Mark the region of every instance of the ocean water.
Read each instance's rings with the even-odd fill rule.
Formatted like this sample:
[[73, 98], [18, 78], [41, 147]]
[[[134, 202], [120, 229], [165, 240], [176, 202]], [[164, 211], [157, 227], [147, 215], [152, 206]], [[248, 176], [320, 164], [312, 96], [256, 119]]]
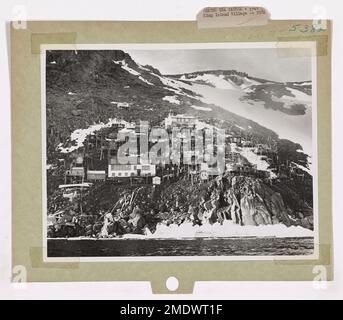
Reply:
[[102, 240], [80, 239], [48, 239], [48, 257], [148, 257], [156, 256], [160, 257], [165, 256], [272, 256], [295, 255], [313, 255], [314, 243], [313, 237], [287, 237], [283, 238], [271, 237], [242, 237], [240, 238], [200, 238], [178, 239], [110, 239]]

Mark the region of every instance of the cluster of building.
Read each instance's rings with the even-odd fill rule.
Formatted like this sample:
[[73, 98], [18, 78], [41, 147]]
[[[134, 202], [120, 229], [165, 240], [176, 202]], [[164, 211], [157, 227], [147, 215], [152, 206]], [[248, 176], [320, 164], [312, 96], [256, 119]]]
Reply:
[[[196, 145], [196, 136], [203, 135], [205, 138], [205, 129], [219, 130], [214, 126], [204, 122], [191, 115], [178, 114], [178, 115], [169, 114], [158, 127], [151, 127], [147, 124], [139, 124], [122, 121], [114, 122], [111, 127], [89, 135], [81, 148], [73, 152], [66, 161], [65, 183], [76, 183], [112, 180], [117, 182], [134, 181], [138, 179], [151, 183], [154, 177], [160, 177], [156, 181], [161, 181], [179, 176], [180, 174], [197, 175], [204, 180], [216, 174], [208, 163], [207, 154], [203, 151], [209, 148], [206, 139], [202, 140], [202, 146]], [[277, 153], [269, 145], [250, 141], [236, 133], [225, 131], [224, 147], [217, 142], [215, 133], [212, 138], [213, 143], [210, 151], [215, 156], [221, 152], [224, 156], [224, 171], [240, 174], [256, 176], [262, 178], [271, 178], [283, 171], [277, 164]], [[266, 163], [265, 169], [261, 170], [257, 165], [248, 161], [242, 156], [241, 152], [225, 147], [233, 144], [238, 148], [248, 148], [258, 157], [259, 161]], [[137, 142], [137, 147], [124, 155], [130, 158], [130, 163], [124, 163], [118, 159], [118, 154], [121, 148], [130, 138]], [[167, 148], [154, 151], [152, 147], [157, 141], [161, 142], [163, 137], [151, 137], [150, 133], [155, 129], [167, 132], [165, 139]], [[287, 170], [296, 175], [304, 174], [295, 166], [290, 165]], [[172, 149], [173, 139], [177, 140], [177, 147], [180, 152], [175, 162], [175, 153]], [[142, 145], [143, 139], [149, 147], [143, 150]]]

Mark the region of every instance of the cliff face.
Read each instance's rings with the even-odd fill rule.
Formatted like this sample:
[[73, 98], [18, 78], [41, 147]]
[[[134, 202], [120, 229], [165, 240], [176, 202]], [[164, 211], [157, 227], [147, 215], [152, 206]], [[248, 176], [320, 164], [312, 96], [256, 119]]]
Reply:
[[197, 221], [201, 224], [206, 223], [221, 223], [225, 220], [231, 220], [235, 223], [244, 226], [253, 226], [279, 224], [283, 224], [287, 226], [298, 225], [309, 229], [313, 229], [313, 214], [311, 206], [296, 193], [289, 194], [289, 188], [285, 185], [270, 184], [261, 179], [247, 176], [243, 176], [225, 175], [227, 176], [217, 178], [208, 183], [196, 182], [192, 185], [186, 180], [180, 180], [170, 185], [166, 190], [162, 191], [160, 197], [154, 201], [160, 205], [159, 212], [167, 211], [163, 214], [158, 214], [163, 222], [169, 224], [174, 223], [178, 224], [190, 220]]
[[[48, 237], [88, 236], [93, 237], [115, 237], [130, 233], [143, 234], [147, 232], [154, 233], [158, 225], [176, 225], [180, 226], [186, 223], [196, 225], [205, 226], [217, 223], [226, 226], [225, 220], [241, 226], [252, 226], [271, 225], [300, 226], [313, 230], [313, 212], [311, 207], [295, 193], [290, 194], [287, 185], [271, 185], [263, 180], [249, 176], [225, 175], [208, 182], [198, 181], [191, 182], [185, 177], [178, 180], [155, 187], [148, 185], [138, 187], [130, 186], [120, 186], [104, 183], [83, 196], [82, 206], [75, 206], [71, 211], [63, 199], [61, 194], [54, 194], [54, 203], [59, 203], [60, 207], [55, 205], [49, 208], [49, 220], [56, 220], [49, 226]], [[64, 221], [74, 221], [73, 224], [64, 224]], [[57, 209], [60, 214], [57, 222], [56, 217]]]
[[[253, 225], [251, 226], [274, 224], [282, 223], [287, 226], [296, 225], [300, 225], [308, 228], [312, 228], [312, 213], [308, 212], [308, 206], [305, 211], [301, 209], [302, 204], [298, 198], [289, 199], [298, 207], [292, 211], [288, 203], [285, 203], [281, 193], [277, 191], [271, 186], [258, 179], [250, 177], [236, 176], [227, 182], [228, 189], [227, 193], [232, 203], [230, 207], [231, 217], [236, 223], [240, 223], [242, 225]], [[306, 214], [308, 216], [304, 219]]]
[[313, 214], [310, 206], [296, 195], [290, 198], [285, 202], [283, 198], [282, 193], [286, 192], [285, 188], [278, 188], [254, 177], [238, 176], [228, 177], [224, 185], [224, 200], [226, 197], [231, 220], [242, 225], [249, 225], [253, 226], [275, 224], [282, 223], [287, 226], [298, 225], [311, 229], [313, 228]]

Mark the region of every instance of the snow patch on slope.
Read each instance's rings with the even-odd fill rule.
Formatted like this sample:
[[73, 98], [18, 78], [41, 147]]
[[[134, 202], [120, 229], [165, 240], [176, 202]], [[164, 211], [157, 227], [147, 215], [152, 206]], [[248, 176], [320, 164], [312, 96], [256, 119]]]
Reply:
[[244, 77], [235, 75], [234, 76], [239, 78], [241, 82], [240, 84], [237, 84], [233, 81], [232, 81], [228, 75], [207, 73], [203, 73], [205, 74], [201, 74], [191, 77], [186, 75], [182, 75], [179, 79], [187, 82], [203, 84], [211, 86], [217, 89], [228, 90], [249, 90], [250, 86], [262, 84], [255, 80], [249, 78], [245, 76]]
[[192, 105], [190, 107], [197, 110], [204, 111], [212, 111], [212, 109], [208, 107], [204, 107]]
[[[291, 88], [287, 87], [287, 90], [291, 91], [291, 92], [294, 97], [293, 99], [294, 99], [301, 102], [311, 103], [312, 99], [312, 96], [305, 93], [301, 91]], [[286, 97], [288, 96], [284, 96], [282, 98]]]
[[112, 60], [114, 63], [120, 65], [122, 69], [123, 69], [135, 76], [136, 76], [142, 81], [148, 84], [149, 85], [154, 85], [151, 83], [147, 80], [142, 77], [140, 73], [133, 69], [129, 67], [127, 63], [123, 60], [118, 61]]
[[258, 155], [254, 152], [254, 148], [249, 147], [245, 147], [239, 148], [237, 147], [236, 143], [231, 143], [230, 146], [232, 151], [241, 154], [244, 158], [248, 160], [250, 164], [255, 165], [256, 165], [257, 170], [266, 171], [270, 172], [270, 177], [272, 178], [276, 178], [276, 174], [272, 171], [269, 168], [269, 163], [261, 158], [264, 156]]
[[162, 98], [162, 100], [167, 101], [170, 103], [180, 105], [181, 102], [178, 100], [176, 96], [166, 96]]
[[310, 174], [311, 176], [312, 174], [312, 168], [311, 163], [309, 163], [310, 169], [307, 168], [297, 163], [293, 162], [293, 164], [297, 166], [297, 168], [298, 168]]
[[188, 93], [184, 92], [184, 89], [188, 90], [192, 90], [191, 86], [184, 83], [180, 81], [169, 78], [164, 76], [160, 76], [154, 73], [152, 73], [150, 74], [156, 77], [161, 81], [164, 86], [164, 90], [165, 89], [174, 93], [178, 95], [185, 96], [193, 99], [196, 98], [194, 95], [186, 94]]
[[72, 132], [69, 140], [75, 144], [69, 147], [63, 148], [61, 143], [58, 146], [58, 150], [62, 153], [69, 153], [74, 151], [82, 147], [88, 135], [94, 134], [95, 132], [100, 130], [104, 128], [108, 128], [112, 126], [114, 124], [122, 124], [126, 126], [130, 124], [124, 120], [110, 119], [107, 123], [103, 123], [95, 124], [85, 129], [77, 129]]
[[240, 126], [236, 124], [234, 125], [241, 130], [245, 130], [245, 128]]
[[186, 78], [186, 76], [181, 76], [180, 80], [192, 82], [200, 82], [198, 81], [204, 82], [214, 87], [219, 89], [232, 90], [236, 90], [237, 88], [232, 82], [227, 80], [224, 75], [202, 74], [204, 75], [197, 75], [196, 77], [192, 78]]

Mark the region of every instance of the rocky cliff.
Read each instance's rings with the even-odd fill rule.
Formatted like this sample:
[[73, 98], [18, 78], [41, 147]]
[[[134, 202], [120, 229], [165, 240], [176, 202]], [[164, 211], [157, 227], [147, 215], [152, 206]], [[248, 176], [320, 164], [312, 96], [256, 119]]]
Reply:
[[[287, 226], [298, 225], [311, 229], [313, 228], [312, 209], [310, 205], [296, 193], [289, 194], [289, 188], [286, 183], [275, 182], [272, 184], [264, 180], [253, 177], [227, 174], [223, 177], [219, 177], [208, 183], [196, 183], [191, 187], [188, 181], [182, 181], [172, 184], [165, 193], [165, 199], [159, 199], [167, 204], [167, 209], [178, 210], [175, 206], [176, 202], [179, 209], [184, 212], [189, 212], [188, 204], [190, 203], [198, 216], [199, 221], [205, 222], [204, 216], [208, 216], [208, 223], [222, 222], [224, 220], [231, 220], [236, 224], [253, 226], [275, 224], [283, 223]], [[171, 222], [180, 222], [180, 218], [175, 220], [172, 215], [166, 215], [167, 220], [171, 218]]]
[[94, 237], [114, 237], [132, 233], [139, 234], [154, 233], [158, 225], [179, 226], [191, 223], [195, 226], [203, 226], [217, 224], [227, 225], [225, 220], [241, 226], [284, 225], [288, 227], [293, 226], [299, 226], [313, 230], [313, 214], [311, 206], [294, 192], [290, 198], [286, 185], [273, 185], [261, 179], [227, 174], [205, 183], [201, 181], [194, 181], [193, 184], [185, 177], [173, 182], [166, 183], [158, 187], [148, 185], [136, 187], [132, 186], [118, 186], [106, 183], [95, 188], [83, 196], [82, 202], [69, 208], [60, 194], [55, 194], [54, 204], [59, 203], [59, 207], [49, 207], [49, 237], [89, 236]]

